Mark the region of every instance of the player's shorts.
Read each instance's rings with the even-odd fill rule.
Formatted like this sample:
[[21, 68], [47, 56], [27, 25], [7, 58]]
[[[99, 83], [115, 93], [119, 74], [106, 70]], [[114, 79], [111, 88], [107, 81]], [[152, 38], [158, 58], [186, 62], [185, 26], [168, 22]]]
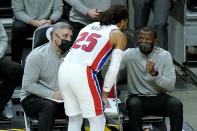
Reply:
[[69, 116], [73, 116], [81, 114], [85, 118], [89, 118], [97, 116], [103, 114], [104, 108], [104, 104], [102, 100], [99, 84], [97, 79], [96, 74], [91, 68], [83, 65], [75, 64], [64, 61], [61, 66], [60, 66], [58, 79], [59, 83], [60, 90], [62, 94], [64, 100], [65, 114]]

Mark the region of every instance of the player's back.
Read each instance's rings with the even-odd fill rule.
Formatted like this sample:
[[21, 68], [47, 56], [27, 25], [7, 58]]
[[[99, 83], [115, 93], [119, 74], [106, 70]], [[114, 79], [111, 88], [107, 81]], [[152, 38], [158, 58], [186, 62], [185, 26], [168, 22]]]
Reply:
[[105, 26], [100, 26], [99, 22], [95, 22], [93, 23], [88, 25], [81, 30], [71, 49], [67, 55], [65, 59], [65, 61], [72, 62], [70, 63], [75, 63], [84, 65], [91, 66], [92, 69], [96, 71], [101, 69], [103, 65], [107, 59], [110, 55], [112, 51], [113, 47], [111, 45], [109, 41], [109, 35], [111, 31], [119, 28], [115, 25]]

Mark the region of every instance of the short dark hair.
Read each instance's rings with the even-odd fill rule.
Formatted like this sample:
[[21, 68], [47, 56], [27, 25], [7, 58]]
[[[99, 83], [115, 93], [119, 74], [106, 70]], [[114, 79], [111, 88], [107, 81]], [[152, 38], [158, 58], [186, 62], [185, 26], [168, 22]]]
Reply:
[[139, 34], [141, 31], [148, 32], [153, 32], [155, 38], [157, 38], [156, 32], [154, 28], [151, 26], [145, 26], [139, 29]]
[[120, 22], [122, 21], [120, 20], [127, 19], [128, 19], [128, 10], [122, 5], [112, 5], [109, 9], [102, 13], [101, 14], [99, 17], [100, 26], [101, 25], [107, 25], [116, 24]]

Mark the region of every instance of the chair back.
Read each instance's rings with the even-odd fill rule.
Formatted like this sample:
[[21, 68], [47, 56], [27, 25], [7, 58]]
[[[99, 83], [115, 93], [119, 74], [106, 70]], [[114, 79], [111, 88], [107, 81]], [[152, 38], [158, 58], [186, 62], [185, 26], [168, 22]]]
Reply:
[[52, 29], [53, 25], [49, 25], [47, 26], [43, 26], [39, 27], [34, 31], [32, 45], [32, 49], [33, 49], [39, 46], [48, 42], [49, 42], [50, 38], [51, 40], [50, 33]]

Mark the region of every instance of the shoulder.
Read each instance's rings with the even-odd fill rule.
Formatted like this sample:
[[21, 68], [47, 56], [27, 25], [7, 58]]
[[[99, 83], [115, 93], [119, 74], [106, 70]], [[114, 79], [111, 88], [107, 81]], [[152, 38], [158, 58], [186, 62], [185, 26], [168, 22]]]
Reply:
[[46, 50], [47, 50], [49, 45], [47, 44], [43, 44], [45, 45], [42, 45], [32, 50], [28, 56], [27, 57], [27, 61], [41, 61], [45, 54]]
[[118, 36], [117, 40], [119, 37], [126, 37], [124, 33], [123, 33], [118, 29], [114, 29], [116, 30], [112, 30], [110, 33], [110, 36], [115, 37], [117, 37]]
[[159, 56], [165, 57], [170, 55], [171, 56], [170, 52], [163, 49], [159, 47], [156, 47], [156, 51]]
[[135, 52], [135, 48], [129, 48], [125, 50], [124, 53], [125, 54], [129, 54], [127, 55], [132, 54]]
[[126, 35], [119, 30], [112, 30], [109, 35], [110, 42], [113, 44], [114, 43], [122, 42], [120, 43], [124, 42], [122, 43], [127, 43], [127, 40]]
[[163, 60], [168, 60], [172, 59], [170, 52], [163, 49], [159, 47], [158, 47], [155, 49], [157, 57], [162, 59]]
[[135, 55], [137, 52], [137, 48], [130, 48], [126, 49], [123, 53], [123, 57], [127, 58], [128, 59], [132, 59]]

